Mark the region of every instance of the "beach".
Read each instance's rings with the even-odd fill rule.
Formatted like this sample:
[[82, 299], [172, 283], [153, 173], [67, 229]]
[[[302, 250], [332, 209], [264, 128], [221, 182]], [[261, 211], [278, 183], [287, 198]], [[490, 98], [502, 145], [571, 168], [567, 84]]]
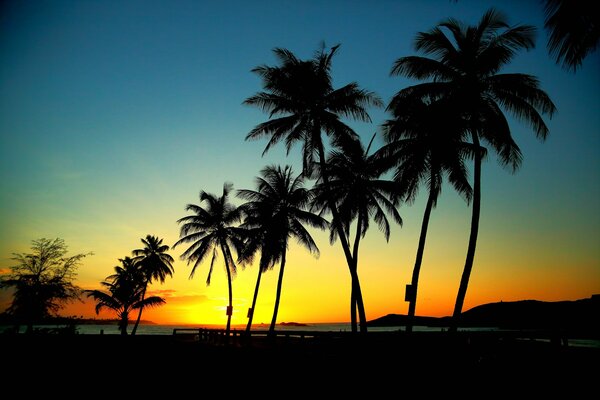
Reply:
[[73, 390], [71, 381], [75, 379], [89, 390], [103, 381], [128, 382], [123, 393], [157, 393], [168, 388], [171, 398], [174, 394], [206, 389], [212, 385], [237, 393], [260, 393], [270, 385], [287, 389], [297, 397], [315, 397], [316, 390], [342, 394], [368, 390], [369, 397], [395, 393], [417, 382], [426, 380], [430, 385], [418, 389], [424, 393], [435, 393], [443, 389], [474, 394], [480, 384], [493, 385], [499, 393], [507, 393], [517, 388], [538, 393], [567, 389], [573, 394], [584, 393], [597, 378], [600, 349], [568, 346], [545, 341], [519, 340], [493, 335], [466, 333], [417, 332], [410, 335], [392, 332], [370, 333], [364, 337], [349, 335], [318, 336], [312, 339], [280, 336], [275, 342], [263, 338], [246, 342], [231, 339], [230, 343], [208, 343], [177, 335], [144, 335], [123, 337], [115, 335], [0, 335], [1, 371], [5, 388], [23, 389], [19, 379], [25, 375], [45, 385], [29, 388], [48, 395]]

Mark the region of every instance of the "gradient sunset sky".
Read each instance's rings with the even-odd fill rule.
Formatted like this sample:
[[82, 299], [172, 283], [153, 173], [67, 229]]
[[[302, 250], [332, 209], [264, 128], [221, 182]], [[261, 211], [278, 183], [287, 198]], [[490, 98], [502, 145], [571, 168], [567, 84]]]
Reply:
[[[395, 92], [415, 82], [389, 75], [392, 64], [399, 57], [416, 54], [412, 46], [415, 33], [429, 29], [448, 16], [473, 24], [492, 6], [505, 13], [511, 22], [538, 26], [537, 49], [519, 55], [505, 71], [535, 74], [559, 110], [549, 123], [550, 137], [542, 144], [524, 124], [512, 123], [514, 136], [524, 155], [523, 167], [514, 175], [500, 166], [491, 154], [483, 167], [481, 224], [476, 258], [464, 309], [488, 302], [534, 299], [553, 301], [586, 298], [600, 291], [600, 55], [594, 52], [574, 75], [559, 68], [547, 54], [541, 1], [310, 1], [4, 1], [0, 9], [0, 270], [4, 272], [12, 265], [11, 253], [28, 251], [32, 239], [62, 237], [73, 253], [94, 251], [79, 270], [78, 285], [94, 289], [147, 234], [159, 236], [170, 246], [179, 238], [177, 219], [186, 215], [185, 204], [199, 202], [199, 190], [220, 194], [224, 181], [233, 182], [235, 189], [254, 188], [254, 178], [266, 164], [290, 164], [300, 172], [299, 146], [288, 157], [280, 144], [261, 157], [266, 141], [244, 142], [246, 133], [269, 116], [241, 102], [262, 88], [259, 78], [249, 70], [261, 64], [274, 65], [273, 47], [286, 47], [302, 58], [310, 58], [323, 41], [329, 46], [342, 43], [331, 69], [335, 88], [354, 81], [378, 94], [387, 103]], [[322, 255], [317, 260], [295, 244], [290, 246], [278, 321], [348, 322], [350, 278], [339, 242], [331, 246], [326, 233], [313, 231]], [[389, 244], [373, 224], [362, 244], [359, 269], [368, 319], [408, 311], [403, 290], [411, 275], [426, 198], [424, 192], [414, 204], [400, 207], [404, 227], [394, 226]], [[471, 210], [447, 185], [432, 215], [420, 280], [417, 315], [441, 316], [451, 314], [466, 254]], [[221, 257], [210, 287], [204, 286], [209, 264], [201, 266], [194, 280], [187, 279], [191, 268], [179, 259], [183, 246], [170, 253], [176, 260], [174, 278], [152, 286], [152, 292], [166, 297], [167, 305], [145, 313], [143, 318], [165, 323], [225, 324], [226, 278]], [[234, 278], [234, 324], [245, 323], [257, 272], [251, 265]], [[278, 270], [264, 274], [254, 322], [270, 322]], [[349, 122], [366, 142], [387, 117], [383, 109], [371, 109], [372, 124]], [[70, 305], [63, 314], [94, 317], [92, 302]], [[9, 304], [8, 292], [0, 292], [0, 312]], [[378, 134], [374, 146], [383, 144]]]

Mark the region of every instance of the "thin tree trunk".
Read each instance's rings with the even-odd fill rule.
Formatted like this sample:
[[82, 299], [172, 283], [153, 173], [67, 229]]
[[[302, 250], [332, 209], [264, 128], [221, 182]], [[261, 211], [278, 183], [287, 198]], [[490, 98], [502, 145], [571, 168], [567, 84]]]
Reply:
[[[131, 333], [132, 336], [136, 334], [137, 329], [140, 322], [143, 309], [144, 308], [143, 305], [142, 305], [139, 310], [137, 318]], [[148, 282], [146, 280], [142, 294], [141, 299], [142, 303], [145, 298], [146, 289], [147, 289]]]
[[[355, 238], [353, 249], [353, 253], [352, 257], [353, 261], [352, 269], [353, 273], [352, 275], [353, 285], [352, 294], [356, 289], [358, 293], [361, 293], [360, 284], [358, 276], [358, 253], [360, 241], [361, 240], [362, 222], [361, 213], [359, 212], [357, 219], [356, 233]], [[354, 300], [356, 301], [356, 305], [358, 310], [360, 325], [360, 333], [367, 333], [366, 318], [362, 296], [356, 296]]]
[[354, 291], [354, 286], [351, 282], [351, 300], [350, 305], [351, 325], [352, 333], [357, 333], [357, 306], [356, 297]]
[[258, 268], [259, 271], [255, 287], [251, 310], [249, 315], [248, 318], [249, 318], [246, 329], [246, 333], [250, 333], [251, 328], [252, 324], [255, 307], [259, 290], [259, 288], [263, 271], [262, 271], [260, 264]]
[[467, 255], [463, 272], [460, 283], [450, 327], [450, 332], [455, 332], [457, 328], [467, 290], [474, 259], [478, 234], [480, 214], [481, 190], [481, 164], [482, 160], [477, 132], [473, 133], [473, 143], [476, 149], [474, 160], [474, 176], [473, 199], [473, 204], [471, 224], [471, 230], [469, 240]]
[[228, 338], [230, 334], [231, 319], [233, 310], [232, 301], [232, 279], [231, 272], [229, 264], [228, 252], [227, 252], [224, 247], [221, 243], [221, 249], [225, 260], [226, 268], [228, 283], [228, 287], [229, 303], [227, 315], [226, 336]]
[[415, 263], [413, 270], [411, 283], [412, 289], [412, 297], [409, 302], [408, 321], [406, 328], [406, 332], [411, 332], [414, 324], [414, 316], [415, 316], [419, 277], [422, 261], [430, 216], [433, 206], [433, 202], [434, 194], [430, 191], [426, 207], [423, 218]]
[[[348, 241], [346, 237], [342, 226], [339, 220], [339, 215], [329, 193], [329, 178], [325, 168], [326, 166], [324, 151], [322, 144], [319, 148], [319, 156], [322, 176], [324, 185], [327, 192], [329, 207], [331, 211], [333, 220], [336, 221], [335, 225], [346, 259], [352, 280], [351, 298], [354, 297], [358, 308], [360, 322], [366, 329], [366, 321], [361, 290], [357, 275], [353, 269], [353, 262]], [[351, 321], [352, 325], [352, 331], [355, 332], [357, 328], [356, 325], [356, 321]], [[360, 319], [362, 315], [364, 319]]]
[[271, 337], [273, 337], [275, 333], [275, 329], [276, 323], [281, 294], [282, 284], [284, 274], [284, 270], [286, 262], [286, 251], [284, 248], [282, 255], [278, 280], [273, 316], [271, 322], [268, 335]]

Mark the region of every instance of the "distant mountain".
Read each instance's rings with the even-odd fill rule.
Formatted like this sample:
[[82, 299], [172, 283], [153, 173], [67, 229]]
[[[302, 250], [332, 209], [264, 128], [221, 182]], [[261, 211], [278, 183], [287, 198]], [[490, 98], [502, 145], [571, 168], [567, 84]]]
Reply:
[[[492, 327], [518, 329], [541, 329], [545, 328], [556, 329], [585, 330], [598, 331], [600, 312], [600, 295], [594, 295], [590, 298], [572, 301], [547, 302], [534, 300], [528, 300], [492, 303], [480, 305], [462, 313], [459, 325], [463, 327]], [[368, 322], [368, 326], [404, 326], [408, 321], [408, 315], [389, 314], [388, 315]], [[422, 317], [416, 316], [415, 325], [439, 327], [447, 326], [451, 317]]]

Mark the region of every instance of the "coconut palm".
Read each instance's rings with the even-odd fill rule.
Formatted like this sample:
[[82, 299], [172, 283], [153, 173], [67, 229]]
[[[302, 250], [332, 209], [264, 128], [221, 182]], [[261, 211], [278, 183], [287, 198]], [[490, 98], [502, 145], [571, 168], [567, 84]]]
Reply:
[[563, 68], [575, 72], [589, 54], [596, 50], [600, 37], [600, 13], [594, 2], [583, 0], [545, 0], [545, 21], [544, 26], [549, 34], [547, 45], [548, 51], [558, 64], [562, 64]]
[[[443, 98], [458, 106], [474, 148], [479, 148], [482, 141], [498, 153], [500, 162], [514, 171], [519, 167], [522, 157], [520, 150], [513, 138], [509, 124], [504, 113], [508, 112], [531, 127], [539, 139], [545, 139], [549, 133], [541, 114], [552, 116], [556, 108], [549, 97], [540, 87], [539, 81], [534, 76], [518, 73], [499, 73], [501, 69], [509, 63], [520, 50], [528, 50], [534, 47], [535, 28], [527, 25], [509, 26], [505, 16], [491, 8], [483, 16], [476, 26], [468, 26], [454, 19], [447, 19], [429, 31], [418, 33], [415, 42], [416, 49], [423, 52], [425, 56], [412, 56], [399, 58], [393, 65], [392, 74], [428, 81], [403, 89], [394, 95], [394, 102], [407, 98], [429, 100]], [[479, 227], [481, 192], [481, 172], [482, 152], [476, 151], [474, 155], [473, 190], [473, 204], [470, 235], [466, 259], [453, 314], [453, 330], [461, 313], [473, 264]]]
[[257, 190], [238, 190], [238, 197], [249, 201], [240, 207], [245, 215], [243, 227], [249, 230], [248, 238], [243, 256], [247, 261], [251, 261], [255, 253], [260, 250], [261, 254], [258, 271], [258, 276], [253, 298], [252, 307], [249, 311], [249, 319], [246, 330], [250, 330], [262, 273], [273, 268], [276, 263], [280, 264], [275, 303], [273, 314], [268, 334], [273, 334], [275, 329], [279, 307], [289, 239], [293, 238], [312, 253], [318, 256], [319, 249], [304, 225], [323, 229], [328, 226], [327, 221], [307, 210], [311, 199], [311, 192], [304, 187], [304, 178], [302, 174], [295, 176], [291, 167], [267, 166], [260, 172], [261, 176], [256, 178]]
[[[382, 102], [374, 93], [360, 88], [357, 83], [351, 83], [336, 89], [332, 86], [331, 65], [333, 57], [339, 48], [339, 44], [326, 51], [324, 47], [309, 60], [300, 60], [290, 50], [279, 48], [273, 50], [280, 64], [274, 67], [263, 65], [252, 70], [262, 78], [264, 90], [245, 100], [244, 104], [256, 106], [269, 114], [270, 119], [258, 125], [246, 136], [246, 140], [268, 137], [269, 141], [263, 153], [267, 152], [274, 144], [284, 140], [288, 153], [294, 144], [302, 143], [303, 174], [308, 177], [315, 158], [322, 167], [326, 164], [325, 149], [321, 133], [327, 134], [333, 145], [339, 145], [357, 136], [351, 128], [341, 121], [340, 117], [346, 117], [361, 121], [371, 122], [365, 107], [372, 105], [381, 106]], [[336, 223], [336, 227], [352, 279], [352, 290], [356, 295], [359, 306], [361, 330], [366, 331], [366, 320], [360, 287], [356, 272], [352, 269], [353, 262], [350, 248], [343, 231], [343, 226]], [[332, 205], [330, 208], [335, 221], [339, 221], [336, 208]], [[326, 188], [329, 180], [326, 171], [321, 178]]]
[[[163, 240], [151, 235], [147, 235], [146, 238], [142, 238], [141, 240], [145, 248], [133, 250], [133, 259], [141, 273], [143, 278], [143, 288], [141, 296], [142, 301], [145, 297], [148, 285], [154, 281], [164, 282], [167, 276], [172, 276], [174, 271], [172, 263], [174, 262], [173, 258], [165, 252], [169, 251], [169, 246], [162, 244]], [[136, 333], [141, 317], [144, 308], [140, 306], [137, 318], [131, 333], [133, 336]]]
[[[358, 140], [348, 142], [338, 151], [331, 151], [325, 165], [329, 179], [328, 187], [322, 183], [316, 186], [313, 205], [322, 212], [331, 211], [332, 204], [338, 212], [333, 217], [332, 226], [336, 224], [336, 218], [338, 218], [337, 225], [343, 227], [343, 234], [347, 241], [351, 243], [351, 236], [350, 232], [352, 221], [356, 223], [352, 253], [352, 268], [356, 273], [358, 280], [358, 261], [360, 240], [365, 236], [369, 226], [369, 222], [372, 217], [383, 232], [387, 242], [390, 235], [390, 225], [386, 214], [389, 214], [396, 223], [402, 224], [402, 220], [394, 204], [394, 198], [399, 195], [399, 186], [392, 181], [380, 178], [387, 168], [377, 155], [368, 155], [375, 134], [366, 150]], [[356, 329], [357, 297], [353, 289], [351, 295], [351, 319], [354, 332]], [[338, 230], [332, 228], [330, 236], [332, 243], [339, 235]], [[325, 174], [319, 167], [318, 172], [321, 177]]]
[[209, 287], [214, 265], [217, 255], [217, 250], [220, 250], [225, 262], [225, 270], [227, 275], [229, 302], [227, 308], [227, 318], [226, 333], [229, 337], [233, 307], [232, 280], [236, 274], [237, 270], [232, 253], [234, 251], [239, 254], [242, 248], [244, 236], [244, 230], [234, 225], [240, 222], [241, 217], [239, 209], [229, 202], [229, 195], [233, 187], [231, 183], [224, 183], [222, 195], [218, 196], [202, 191], [200, 193], [200, 205], [188, 204], [185, 209], [192, 212], [192, 215], [181, 218], [177, 222], [182, 225], [180, 231], [180, 239], [174, 244], [173, 248], [184, 243], [192, 243], [181, 255], [181, 260], [187, 260], [188, 265], [193, 264], [190, 276], [190, 280], [194, 276], [196, 269], [208, 255], [212, 253], [210, 266], [206, 282]]
[[465, 160], [473, 157], [473, 146], [462, 140], [464, 126], [460, 113], [455, 111], [452, 104], [441, 101], [431, 103], [417, 100], [413, 102], [405, 101], [392, 101], [387, 108], [395, 118], [385, 122], [383, 126], [384, 136], [387, 144], [379, 151], [380, 155], [396, 166], [394, 179], [403, 190], [402, 200], [411, 204], [415, 199], [422, 184], [427, 187], [428, 196], [423, 218], [411, 283], [407, 288], [406, 298], [409, 302], [407, 332], [411, 332], [416, 308], [419, 277], [425, 246], [429, 221], [432, 210], [436, 205], [442, 190], [443, 179], [446, 175], [457, 192], [469, 203], [473, 191], [468, 181], [468, 175]]
[[119, 329], [122, 335], [127, 335], [127, 328], [129, 320], [129, 315], [132, 310], [139, 309], [146, 307], [154, 307], [159, 306], [165, 303], [164, 299], [158, 296], [153, 296], [142, 299], [142, 293], [144, 290], [144, 277], [135, 264], [133, 259], [127, 257], [119, 260], [123, 266], [115, 266], [115, 274], [108, 277], [101, 283], [108, 291], [94, 290], [87, 290], [86, 292], [88, 297], [92, 297], [97, 303], [95, 309], [97, 314], [104, 308], [108, 308], [116, 312], [119, 322]]

